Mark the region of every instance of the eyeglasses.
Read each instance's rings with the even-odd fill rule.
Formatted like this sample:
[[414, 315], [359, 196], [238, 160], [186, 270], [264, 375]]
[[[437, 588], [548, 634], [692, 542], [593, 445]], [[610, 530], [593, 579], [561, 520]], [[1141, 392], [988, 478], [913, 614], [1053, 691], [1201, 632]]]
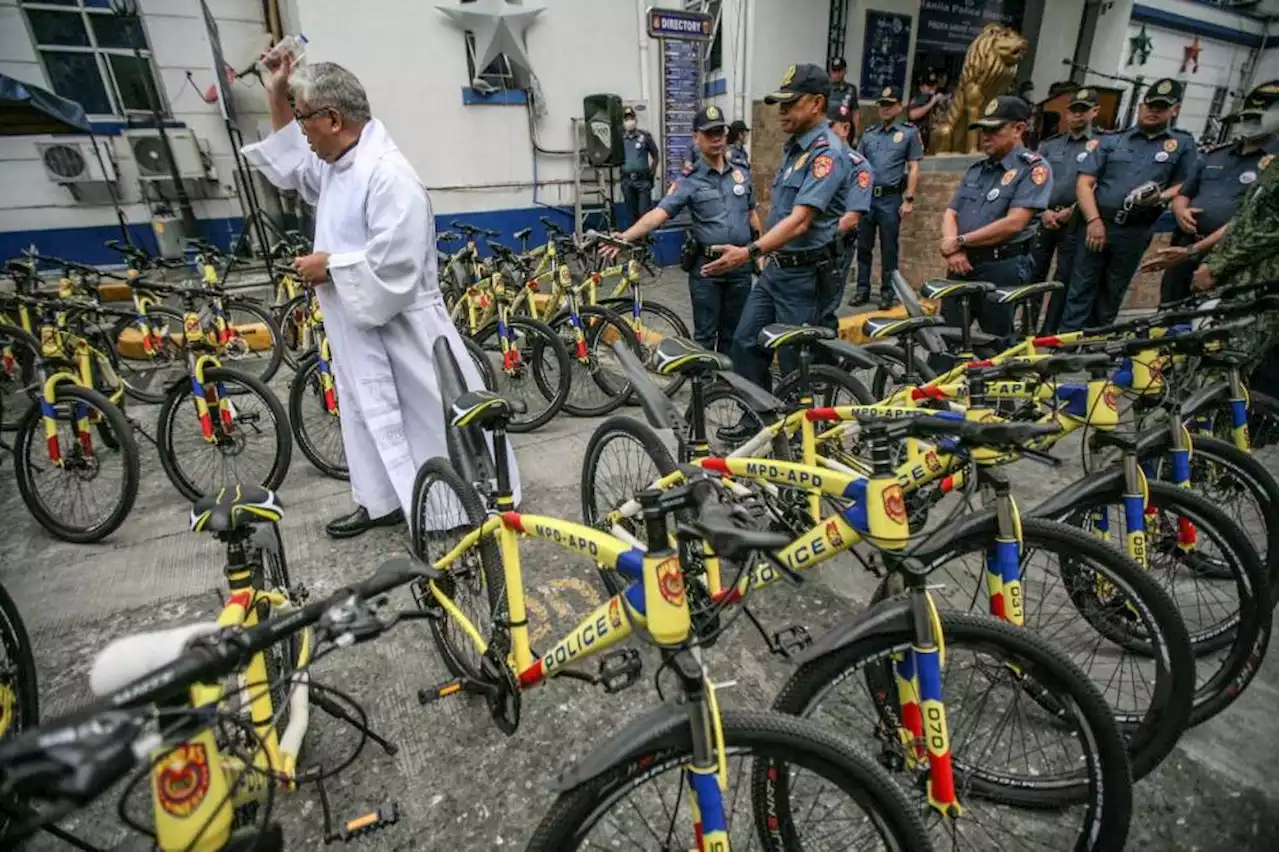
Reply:
[[332, 107], [321, 107], [310, 112], [303, 114], [298, 114], [295, 109], [294, 114], [294, 119], [300, 124], [304, 123], [307, 120], [323, 113], [331, 111]]
[[717, 138], [722, 137], [727, 135], [727, 128], [721, 127], [698, 131], [701, 133], [710, 137]]

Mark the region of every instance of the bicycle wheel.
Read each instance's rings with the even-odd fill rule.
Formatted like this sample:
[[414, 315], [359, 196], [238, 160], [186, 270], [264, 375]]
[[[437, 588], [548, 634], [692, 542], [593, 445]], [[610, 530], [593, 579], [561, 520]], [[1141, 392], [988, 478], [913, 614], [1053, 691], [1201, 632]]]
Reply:
[[[581, 306], [577, 317], [564, 310], [549, 321], [548, 326], [559, 335], [570, 357], [570, 391], [564, 403], [564, 410], [577, 417], [602, 416], [615, 410], [631, 394], [632, 386], [610, 346], [618, 340], [629, 346], [638, 359], [643, 355], [629, 326], [612, 311], [596, 306]], [[580, 344], [576, 338], [576, 326], [580, 324], [584, 338]]]
[[[912, 763], [900, 735], [901, 719], [892, 670], [894, 660], [909, 651], [915, 638], [914, 628], [891, 626], [802, 665], [785, 684], [773, 704], [774, 710], [815, 719], [897, 770], [893, 779], [913, 796], [938, 848], [984, 850], [1030, 848], [1123, 850], [1130, 820], [1132, 795], [1125, 744], [1105, 701], [1094, 685], [1064, 655], [1035, 633], [999, 621], [942, 610], [938, 614], [946, 649], [946, 663], [941, 672], [957, 797], [963, 810], [959, 818], [943, 819], [923, 796], [928, 767]], [[1006, 806], [1019, 807], [1014, 817]]]
[[145, 319], [122, 317], [113, 326], [109, 334], [112, 347], [117, 357], [116, 368], [125, 386], [126, 394], [137, 401], [152, 404], [162, 403], [169, 388], [186, 377], [186, 354], [181, 339], [184, 314], [169, 307], [154, 305], [149, 307]]
[[[464, 482], [446, 459], [430, 458], [418, 469], [415, 479], [410, 521], [413, 553], [421, 561], [433, 564], [451, 551], [463, 537], [485, 521], [485, 510], [475, 490]], [[487, 641], [492, 641], [495, 626], [505, 620], [506, 603], [501, 560], [494, 538], [486, 537], [444, 569], [444, 576], [435, 583], [466, 616]], [[452, 619], [446, 616], [425, 585], [420, 582], [412, 587], [419, 607], [440, 616], [429, 619], [433, 638], [447, 669], [455, 677], [480, 678], [482, 670], [481, 658], [471, 640]]]
[[[659, 303], [643, 300], [637, 313], [634, 300], [630, 296], [599, 299], [598, 305], [613, 311], [630, 325], [643, 355], [642, 362], [648, 365], [654, 350], [663, 339], [672, 336], [691, 339], [688, 327], [675, 311]], [[686, 382], [683, 373], [666, 376], [650, 372], [650, 378], [670, 397]]]
[[[139, 481], [139, 456], [131, 426], [119, 409], [94, 390], [64, 383], [57, 388], [52, 412], [58, 435], [52, 440], [46, 438], [42, 405], [29, 408], [19, 425], [14, 447], [16, 479], [20, 495], [37, 522], [56, 538], [77, 543], [96, 542], [113, 533], [124, 521], [135, 503]], [[55, 463], [49, 456], [56, 442], [60, 463]], [[94, 441], [104, 430], [110, 433], [111, 441]], [[96, 422], [97, 429], [81, 430], [80, 424]]]
[[[0, 742], [35, 727], [39, 721], [38, 679], [29, 637], [16, 605], [4, 587], [0, 584]], [[6, 808], [19, 809], [23, 806], [19, 800], [0, 801], [0, 841], [4, 841], [9, 819]]]
[[525, 317], [511, 317], [506, 326], [510, 348], [504, 356], [498, 322], [491, 323], [478, 331], [473, 339], [484, 353], [496, 382], [496, 392], [508, 398], [523, 401], [527, 408], [525, 413], [512, 416], [507, 431], [519, 433], [531, 431], [545, 424], [560, 411], [569, 395], [571, 367], [569, 355], [558, 335], [545, 324]]
[[223, 302], [228, 337], [222, 344], [219, 360], [224, 364], [259, 379], [265, 383], [270, 381], [277, 372], [282, 361], [285, 347], [281, 330], [275, 319], [268, 310], [252, 302], [239, 299], [225, 298]]
[[[1174, 747], [1190, 714], [1195, 686], [1195, 664], [1190, 639], [1175, 604], [1158, 583], [1118, 550], [1072, 526], [1036, 518], [1022, 518], [1021, 594], [1024, 626], [1053, 643], [1099, 688], [1127, 740], [1132, 773], [1135, 782], [1156, 767]], [[933, 591], [936, 600], [960, 611], [986, 614], [990, 607], [985, 578], [987, 554], [995, 539], [996, 525], [993, 517], [990, 525], [971, 530], [926, 559], [940, 587]], [[873, 600], [884, 597], [893, 585], [887, 577]]]
[[[625, 416], [614, 416], [604, 421], [593, 433], [588, 442], [581, 474], [582, 514], [585, 524], [599, 527], [608, 514], [662, 477], [676, 471], [676, 463], [659, 435], [648, 425]], [[619, 594], [630, 583], [615, 570], [597, 564], [597, 570], [610, 595]], [[641, 541], [645, 540], [644, 524], [638, 518], [622, 521], [621, 526]]]
[[[1230, 705], [1256, 674], [1269, 648], [1271, 624], [1265, 572], [1258, 556], [1237, 526], [1212, 504], [1189, 490], [1158, 481], [1150, 481], [1145, 543], [1150, 562], [1148, 574], [1161, 585], [1174, 602], [1187, 629], [1196, 660], [1197, 686], [1188, 726], [1198, 725]], [[1106, 513], [1109, 530], [1123, 531], [1124, 525], [1121, 493], [1124, 482], [1118, 482], [1114, 492], [1083, 498], [1056, 518], [1093, 532], [1098, 514]], [[1072, 582], [1073, 602], [1093, 610], [1096, 602], [1089, 600], [1088, 581]], [[1231, 579], [1216, 579], [1214, 574], [1228, 573]], [[1188, 546], [1187, 535], [1194, 535], [1194, 543]], [[1106, 629], [1106, 622], [1094, 626]]]
[[[826, 364], [814, 364], [809, 367], [810, 384], [815, 407], [827, 407], [875, 404], [878, 400], [863, 382], [841, 369]], [[798, 372], [794, 372], [783, 379], [774, 391], [776, 397], [798, 407], [800, 395], [800, 376]]]
[[[1269, 584], [1271, 606], [1275, 608], [1278, 594], [1278, 562], [1280, 558], [1277, 543], [1280, 536], [1280, 497], [1277, 493], [1277, 483], [1267, 468], [1254, 457], [1223, 441], [1194, 435], [1192, 441], [1190, 489], [1221, 509], [1244, 532], [1263, 562]], [[1169, 442], [1161, 446], [1149, 449], [1141, 458], [1149, 474], [1165, 480], [1174, 479], [1169, 453]], [[1228, 580], [1230, 573], [1216, 572], [1217, 566], [1206, 565], [1209, 575]]]
[[479, 373], [485, 389], [496, 392], [497, 383], [493, 368], [484, 352], [475, 341], [465, 335], [460, 335], [463, 344]]
[[[883, 770], [824, 729], [803, 720], [762, 712], [724, 711], [722, 725], [730, 788], [724, 793], [725, 825], [733, 849], [802, 850], [922, 850], [930, 848], [923, 825]], [[688, 725], [671, 726], [616, 766], [560, 795], [536, 829], [527, 848], [530, 852], [628, 848], [661, 851], [698, 847], [689, 796], [690, 784], [687, 766], [694, 758]]]
[[[718, 382], [708, 387], [704, 394], [704, 419], [710, 454], [714, 456], [727, 456], [766, 426], [766, 415], [756, 412], [746, 400], [728, 385]], [[774, 440], [774, 449], [788, 445], [785, 439]], [[690, 413], [686, 411], [685, 422], [690, 423]]]
[[[871, 370], [864, 368], [851, 369], [850, 373], [868, 387], [877, 401], [884, 399], [906, 384], [906, 372], [907, 358], [904, 350], [895, 344], [884, 342], [867, 344], [861, 348], [885, 361], [885, 366]], [[914, 371], [919, 383], [931, 382], [939, 374], [930, 365], [926, 357], [917, 349], [914, 352]]]
[[290, 384], [288, 406], [289, 422], [294, 439], [302, 453], [315, 468], [328, 477], [343, 480], [350, 479], [342, 436], [336, 386], [332, 390], [332, 408], [326, 397], [321, 381], [320, 361], [315, 355], [301, 362]]
[[22, 329], [15, 326], [0, 325], [0, 430], [8, 431], [15, 430], [33, 403], [29, 389], [34, 381], [34, 365], [39, 350], [37, 342]]
[[272, 316], [280, 332], [280, 348], [283, 361], [292, 369], [296, 370], [305, 358], [308, 349], [314, 345], [314, 341], [308, 339], [307, 328], [308, 319], [307, 298], [305, 294], [299, 294], [284, 304], [275, 306], [272, 310]]
[[257, 378], [230, 368], [220, 367], [204, 370], [206, 383], [217, 388], [218, 396], [230, 403], [229, 424], [211, 404], [210, 417], [213, 440], [205, 438], [200, 420], [196, 415], [191, 383], [183, 382], [171, 388], [161, 407], [157, 423], [157, 446], [162, 467], [170, 480], [183, 496], [192, 502], [223, 487], [233, 487], [238, 484], [253, 484], [274, 490], [284, 481], [290, 462], [292, 449], [288, 421], [283, 407], [272, 391]]

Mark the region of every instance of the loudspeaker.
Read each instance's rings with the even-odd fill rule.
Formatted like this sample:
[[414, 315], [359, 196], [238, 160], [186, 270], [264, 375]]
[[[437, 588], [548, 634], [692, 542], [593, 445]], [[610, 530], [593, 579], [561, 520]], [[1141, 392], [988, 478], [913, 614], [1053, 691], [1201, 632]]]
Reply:
[[622, 119], [623, 105], [620, 97], [615, 94], [595, 94], [584, 97], [585, 147], [589, 162], [594, 166], [621, 166], [624, 162], [622, 135]]

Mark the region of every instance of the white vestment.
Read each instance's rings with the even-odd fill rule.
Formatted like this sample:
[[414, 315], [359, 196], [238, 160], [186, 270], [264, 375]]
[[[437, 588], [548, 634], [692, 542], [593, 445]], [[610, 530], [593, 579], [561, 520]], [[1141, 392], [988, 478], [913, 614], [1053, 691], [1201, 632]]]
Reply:
[[[279, 188], [296, 191], [316, 209], [315, 252], [328, 252], [331, 281], [316, 287], [333, 356], [341, 416], [341, 425], [354, 501], [376, 519], [401, 507], [409, 516], [417, 467], [433, 455], [448, 458], [442, 407], [431, 348], [436, 337], [445, 336], [470, 389], [483, 389], [481, 377], [451, 321], [438, 286], [434, 223], [428, 196], [414, 171], [377, 119], [367, 123], [356, 146], [331, 165], [312, 153], [298, 125], [293, 122], [261, 142], [244, 146], [245, 158]], [[514, 496], [518, 504], [521, 492], [513, 452], [508, 452]]]

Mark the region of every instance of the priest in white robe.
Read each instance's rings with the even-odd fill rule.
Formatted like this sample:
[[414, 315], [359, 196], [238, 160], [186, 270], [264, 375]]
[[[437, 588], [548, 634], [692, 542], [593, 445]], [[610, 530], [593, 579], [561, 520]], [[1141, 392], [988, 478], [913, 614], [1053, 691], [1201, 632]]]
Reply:
[[[242, 149], [248, 161], [278, 188], [295, 191], [317, 210], [313, 253], [294, 260], [299, 276], [316, 287], [333, 356], [341, 414], [341, 424], [355, 510], [327, 524], [332, 538], [355, 537], [372, 527], [399, 524], [410, 510], [417, 467], [430, 456], [448, 457], [441, 399], [435, 375], [431, 344], [440, 336], [446, 337], [470, 389], [483, 389], [481, 378], [449, 318], [438, 284], [433, 215], [425, 189], [381, 122], [372, 118], [366, 92], [356, 77], [338, 64], [323, 62], [294, 69], [291, 57], [267, 55], [267, 64], [276, 68], [264, 80], [273, 129], [272, 136]], [[512, 484], [519, 502], [519, 479], [511, 456]], [[429, 524], [429, 528], [456, 526], [456, 518]]]

